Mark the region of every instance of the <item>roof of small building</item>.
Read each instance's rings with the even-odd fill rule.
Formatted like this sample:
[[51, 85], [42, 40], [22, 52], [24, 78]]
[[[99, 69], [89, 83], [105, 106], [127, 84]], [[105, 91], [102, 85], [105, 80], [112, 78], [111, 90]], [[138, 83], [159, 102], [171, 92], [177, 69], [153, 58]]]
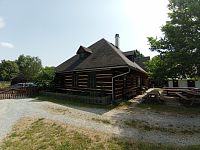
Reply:
[[[101, 39], [87, 48], [81, 47], [79, 49], [76, 55], [72, 57], [63, 63], [56, 67], [56, 72], [75, 71], [85, 70], [101, 68], [123, 67], [127, 67], [126, 66], [143, 73], [146, 73], [146, 71], [142, 69], [139, 65], [134, 62], [130, 61], [123, 53], [122, 51], [106, 40], [105, 39]], [[80, 50], [83, 51], [90, 52], [90, 54], [85, 58], [79, 57]]]
[[128, 51], [122, 53], [126, 56], [131, 55], [134, 55], [134, 51], [132, 50], [133, 51]]
[[88, 48], [86, 48], [82, 46], [80, 46], [77, 52], [77, 54], [79, 54], [83, 52], [90, 53], [92, 53], [92, 50]]

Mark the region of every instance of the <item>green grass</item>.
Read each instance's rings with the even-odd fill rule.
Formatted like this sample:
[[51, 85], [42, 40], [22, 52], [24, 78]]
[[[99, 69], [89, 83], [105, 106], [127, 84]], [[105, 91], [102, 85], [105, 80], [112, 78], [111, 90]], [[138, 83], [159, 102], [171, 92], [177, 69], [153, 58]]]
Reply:
[[45, 96], [41, 95], [37, 97], [37, 100], [43, 101], [47, 101], [59, 104], [65, 105], [69, 105], [83, 107], [97, 108], [110, 109], [114, 108], [116, 106], [107, 105], [109, 106], [97, 105], [93, 104], [89, 104], [82, 102], [80, 101], [82, 100], [75, 100], [63, 98], [58, 96], [59, 97], [53, 96]]
[[8, 81], [0, 81], [0, 89], [6, 88], [10, 87], [10, 82]]
[[167, 145], [155, 144], [132, 141], [129, 141], [125, 139], [115, 138], [103, 133], [99, 133], [94, 131], [90, 131], [69, 126], [59, 123], [48, 120], [42, 119], [33, 120], [29, 119], [22, 121], [15, 126], [11, 134], [7, 138], [3, 140], [3, 142], [0, 147], [0, 149], [5, 150], [38, 150], [42, 149], [55, 150], [92, 150], [96, 149], [101, 150], [107, 149], [112, 150], [153, 150], [157, 149], [162, 150], [198, 150], [200, 147], [200, 145], [192, 146], [184, 146], [186, 147]]
[[175, 107], [169, 106], [157, 104], [141, 104], [143, 103], [136, 105], [136, 107], [142, 108], [142, 109], [154, 111], [159, 112], [165, 112], [178, 114], [187, 115], [200, 114], [200, 108], [199, 106], [195, 107], [183, 107], [185, 106]]

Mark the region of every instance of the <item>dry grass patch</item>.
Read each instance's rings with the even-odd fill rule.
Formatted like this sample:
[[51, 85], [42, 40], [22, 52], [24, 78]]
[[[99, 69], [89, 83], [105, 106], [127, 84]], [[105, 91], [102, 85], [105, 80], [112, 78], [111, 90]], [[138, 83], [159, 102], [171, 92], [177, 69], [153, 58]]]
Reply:
[[94, 118], [92, 118], [92, 120], [98, 122], [106, 124], [111, 124], [111, 121], [107, 119]]
[[24, 118], [17, 123], [14, 128], [12, 132], [3, 142], [0, 149], [5, 150], [51, 150], [92, 150], [96, 149], [103, 150], [129, 150], [133, 149], [140, 150], [138, 149], [145, 150], [152, 150], [156, 149], [165, 150], [170, 149], [175, 150], [188, 149], [198, 149], [200, 146], [183, 147], [160, 145], [153, 144], [129, 141], [122, 139], [118, 138], [114, 138], [110, 135], [103, 133], [97, 132], [90, 130], [69, 126], [62, 123], [49, 120], [41, 118], [40, 119]]
[[149, 122], [140, 120], [130, 120], [128, 121], [124, 121], [125, 124], [130, 127], [136, 128], [140, 130], [149, 131], [156, 131], [172, 133], [176, 133], [189, 134], [200, 133], [200, 127], [192, 126], [191, 127], [189, 126], [185, 127], [187, 126], [176, 127], [171, 124], [170, 124], [166, 127], [162, 127], [157, 124], [150, 124]]
[[57, 107], [53, 107], [47, 106], [49, 107], [44, 107], [45, 109], [46, 110], [51, 113], [59, 114], [64, 115], [68, 115], [73, 117], [80, 118], [86, 120], [91, 120], [99, 123], [110, 124], [115, 124], [111, 122], [113, 121], [107, 119], [100, 116], [98, 116], [94, 117], [94, 115], [92, 116], [81, 114], [77, 112], [70, 111], [70, 110], [66, 108]]
[[135, 106], [144, 110], [153, 111], [159, 113], [167, 113], [177, 115], [177, 114], [182, 115], [200, 115], [200, 111], [199, 106], [193, 107], [195, 106], [190, 107], [186, 107], [182, 106], [176, 107], [164, 105], [158, 104], [146, 104], [142, 103]]
[[58, 114], [62, 114], [63, 115], [71, 113], [69, 109], [65, 108], [57, 107], [53, 107], [47, 106], [49, 107], [45, 106], [44, 109], [51, 113]]
[[127, 110], [132, 104], [135, 104], [129, 100], [125, 100], [127, 101], [123, 101], [119, 103], [115, 109], [123, 110]]

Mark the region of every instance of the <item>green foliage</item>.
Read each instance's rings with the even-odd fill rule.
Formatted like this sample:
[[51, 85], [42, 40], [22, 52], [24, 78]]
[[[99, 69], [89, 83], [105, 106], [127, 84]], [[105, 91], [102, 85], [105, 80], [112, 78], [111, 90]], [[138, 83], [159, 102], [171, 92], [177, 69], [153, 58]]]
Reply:
[[16, 61], [19, 67], [20, 73], [23, 74], [24, 77], [29, 81], [33, 81], [41, 70], [42, 68], [41, 60], [37, 57], [33, 57], [29, 56], [20, 55]]
[[53, 67], [48, 67], [42, 68], [41, 60], [37, 57], [35, 57], [20, 55], [16, 61], [4, 60], [0, 63], [0, 81], [11, 81], [11, 79], [13, 79], [12, 82], [15, 84], [19, 82], [23, 82], [30, 81], [35, 82], [37, 83], [39, 87], [46, 88], [50, 88], [53, 86], [52, 81], [54, 80], [55, 72], [55, 68]]
[[136, 49], [137, 50], [133, 50], [133, 54], [135, 58], [141, 58], [145, 56], [141, 53], [141, 52]]
[[[184, 76], [194, 77], [200, 74], [200, 17], [200, 0], [170, 0], [168, 8], [169, 8], [169, 15], [170, 21], [167, 21], [165, 25], [161, 29], [165, 37], [158, 39], [159, 38], [147, 37], [152, 51], [157, 51], [164, 57], [163, 59], [164, 63], [172, 64], [168, 66], [171, 71], [174, 71], [174, 75], [178, 77], [181, 76], [186, 77]], [[167, 69], [165, 72], [168, 73]]]
[[17, 64], [13, 61], [7, 60], [2, 60], [0, 64], [0, 80], [5, 81], [10, 81], [13, 77], [17, 76], [18, 72], [19, 74], [19, 69]]
[[146, 62], [147, 67], [149, 71], [149, 74], [151, 78], [156, 83], [154, 84], [158, 86], [163, 84], [167, 78], [167, 75], [165, 74], [167, 67], [163, 60], [159, 57], [161, 56], [157, 56], [153, 57], [150, 61]]
[[42, 68], [40, 72], [38, 74], [36, 78], [36, 83], [39, 87], [46, 88], [50, 88], [52, 87], [52, 83], [54, 79], [55, 73], [55, 68], [53, 67], [44, 67], [46, 68]]
[[10, 86], [10, 82], [8, 81], [0, 81], [0, 89], [8, 88]]

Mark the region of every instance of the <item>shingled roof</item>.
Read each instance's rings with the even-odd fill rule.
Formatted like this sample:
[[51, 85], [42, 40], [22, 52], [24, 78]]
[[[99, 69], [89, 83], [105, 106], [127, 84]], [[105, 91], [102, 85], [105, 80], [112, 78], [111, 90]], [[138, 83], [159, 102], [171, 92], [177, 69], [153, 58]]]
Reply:
[[77, 54], [63, 63], [57, 67], [56, 68], [56, 72], [75, 71], [85, 70], [101, 68], [123, 67], [125, 67], [126, 66], [131, 68], [140, 72], [146, 73], [139, 65], [131, 61], [122, 53], [120, 49], [117, 48], [112, 44], [107, 41], [108, 40], [102, 39], [92, 45], [87, 48], [81, 47], [81, 49], [85, 48], [85, 51], [90, 51], [91, 53], [85, 58], [83, 58], [79, 57], [79, 54]]

